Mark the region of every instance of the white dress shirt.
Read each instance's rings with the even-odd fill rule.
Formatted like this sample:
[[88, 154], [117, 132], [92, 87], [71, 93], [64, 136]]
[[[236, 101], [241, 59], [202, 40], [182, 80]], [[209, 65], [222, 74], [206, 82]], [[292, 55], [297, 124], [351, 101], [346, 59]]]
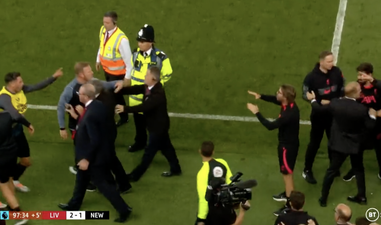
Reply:
[[143, 56], [146, 57], [150, 55], [152, 50], [152, 48], [150, 48], [150, 49], [144, 52], [143, 51]]
[[[129, 42], [126, 38], [122, 38], [121, 42], [118, 49], [126, 66], [126, 70], [125, 79], [131, 79], [132, 66], [131, 61], [132, 53], [131, 55], [131, 50]], [[117, 28], [116, 26], [113, 30], [107, 31], [108, 33], [109, 38], [112, 34]], [[100, 49], [99, 47], [96, 62], [99, 63], [100, 61], [99, 55], [100, 53]], [[107, 34], [105, 34], [105, 39], [106, 41]]]
[[85, 107], [89, 107], [87, 106], [94, 100], [89, 100], [85, 105]]

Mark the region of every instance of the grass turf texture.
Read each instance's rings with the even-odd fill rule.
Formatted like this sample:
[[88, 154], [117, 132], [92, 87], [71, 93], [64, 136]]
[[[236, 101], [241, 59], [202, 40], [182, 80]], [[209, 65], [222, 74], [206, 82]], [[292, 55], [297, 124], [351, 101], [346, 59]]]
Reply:
[[[130, 38], [132, 48], [136, 47], [135, 34], [147, 22], [155, 27], [157, 46], [170, 57], [174, 71], [173, 77], [166, 87], [170, 112], [250, 116], [245, 104], [254, 99], [246, 94], [248, 89], [264, 93], [274, 93], [282, 82], [292, 84], [299, 89], [304, 76], [311, 70], [320, 51], [330, 48], [339, 1], [229, 1], [150, 1], [132, 4], [124, 1], [111, 1], [99, 3], [94, 1], [20, 1], [1, 2], [0, 19], [3, 23], [0, 42], [3, 54], [1, 72], [20, 71], [26, 83], [35, 83], [51, 74], [59, 67], [64, 67], [65, 76], [47, 89], [28, 95], [29, 104], [56, 105], [63, 87], [73, 78], [72, 68], [75, 61], [95, 61], [98, 44], [98, 34], [104, 11], [115, 10], [119, 13], [118, 25]], [[244, 173], [244, 179], [255, 178], [260, 183], [253, 191], [252, 209], [246, 214], [245, 223], [271, 224], [276, 219], [271, 213], [282, 205], [271, 200], [271, 195], [283, 191], [283, 182], [278, 170], [276, 151], [276, 131], [269, 132], [258, 123], [231, 122], [175, 118], [171, 120], [171, 135], [184, 171], [183, 177], [164, 179], [159, 174], [169, 167], [160, 152], [142, 180], [133, 185], [133, 192], [122, 197], [135, 209], [130, 223], [137, 225], [154, 224], [175, 224], [194, 223], [197, 208], [196, 175], [201, 165], [197, 150], [202, 140], [213, 140], [216, 145], [216, 156], [226, 159], [234, 172], [240, 171]], [[55, 111], [28, 110], [27, 117], [37, 129], [35, 135], [29, 138], [33, 165], [20, 180], [31, 188], [32, 192], [18, 194], [23, 210], [58, 210], [57, 204], [68, 200], [71, 196], [75, 177], [67, 171], [73, 160], [73, 149], [71, 141], [60, 141]], [[381, 3], [375, 0], [349, 1], [340, 50], [339, 64], [348, 80], [356, 80], [355, 68], [362, 60], [375, 63], [375, 76], [380, 68], [379, 40], [380, 35], [375, 28], [381, 22], [379, 16]], [[301, 177], [305, 150], [308, 143], [310, 127], [303, 125], [300, 132], [301, 146], [295, 173], [296, 189], [305, 193], [307, 197], [305, 209], [317, 218], [320, 224], [332, 223], [335, 204], [342, 202], [347, 203], [346, 196], [356, 193], [355, 182], [346, 183], [338, 178], [333, 185], [327, 208], [320, 208], [317, 202], [324, 174], [327, 167], [326, 139], [322, 143], [314, 168], [319, 184], [310, 186]], [[362, 216], [369, 207], [381, 208], [380, 182], [377, 178], [377, 168], [374, 152], [368, 151], [365, 157], [369, 206], [360, 206], [349, 203], [354, 212], [354, 217]], [[133, 142], [134, 130], [132, 122], [119, 129], [117, 154], [129, 172], [139, 162], [142, 152], [127, 154], [126, 147]], [[100, 193], [88, 193], [84, 202], [82, 210], [110, 210], [112, 220], [116, 217], [115, 211]], [[30, 224], [114, 224], [110, 221], [31, 221]], [[261, 112], [268, 117], [276, 117], [279, 110], [277, 106], [258, 101]], [[299, 93], [298, 102], [303, 120], [309, 120], [310, 105], [302, 101]], [[348, 161], [341, 170], [343, 174], [349, 167]], [[103, 74], [94, 74], [103, 79]]]

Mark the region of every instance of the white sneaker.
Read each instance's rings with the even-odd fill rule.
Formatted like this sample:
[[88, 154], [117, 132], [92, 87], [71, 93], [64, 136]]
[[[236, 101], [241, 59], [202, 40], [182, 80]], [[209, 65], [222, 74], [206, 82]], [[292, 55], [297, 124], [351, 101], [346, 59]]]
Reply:
[[0, 209], [3, 209], [7, 207], [7, 205], [2, 203], [1, 201], [0, 204]]
[[379, 172], [378, 177], [381, 181], [381, 174]]
[[70, 172], [75, 175], [77, 174], [77, 172], [76, 168], [75, 168], [72, 166], [70, 166], [69, 169]]
[[28, 192], [31, 190], [26, 186], [25, 186], [18, 181], [13, 181], [14, 185], [16, 189], [17, 190], [21, 192]]
[[28, 220], [24, 219], [25, 220], [20, 220], [16, 221], [15, 225], [20, 225], [27, 224]]

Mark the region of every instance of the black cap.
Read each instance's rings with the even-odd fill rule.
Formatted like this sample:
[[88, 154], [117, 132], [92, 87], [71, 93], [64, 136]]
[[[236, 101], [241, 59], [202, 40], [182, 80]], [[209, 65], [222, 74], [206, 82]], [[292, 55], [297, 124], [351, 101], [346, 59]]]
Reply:
[[137, 38], [138, 41], [153, 42], [154, 42], [154, 29], [151, 25], [145, 24], [140, 30], [138, 33]]

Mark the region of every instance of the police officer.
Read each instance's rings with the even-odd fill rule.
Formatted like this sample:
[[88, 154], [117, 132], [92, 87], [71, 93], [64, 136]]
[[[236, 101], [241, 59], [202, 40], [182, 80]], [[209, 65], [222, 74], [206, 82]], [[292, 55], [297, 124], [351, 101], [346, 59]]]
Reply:
[[[138, 48], [134, 49], [132, 59], [133, 70], [131, 76], [131, 86], [138, 85], [143, 85], [146, 73], [148, 68], [155, 66], [159, 68], [161, 72], [160, 76], [163, 87], [166, 82], [170, 80], [173, 71], [169, 59], [164, 52], [160, 50], [154, 46], [155, 40], [154, 29], [151, 25], [145, 24], [139, 31], [137, 37], [138, 44]], [[143, 113], [142, 112], [138, 113], [133, 114], [136, 132], [134, 145], [129, 146], [129, 152], [135, 152], [144, 149], [147, 143], [146, 121]], [[129, 103], [131, 107], [142, 104], [143, 93], [138, 95], [129, 95]]]

